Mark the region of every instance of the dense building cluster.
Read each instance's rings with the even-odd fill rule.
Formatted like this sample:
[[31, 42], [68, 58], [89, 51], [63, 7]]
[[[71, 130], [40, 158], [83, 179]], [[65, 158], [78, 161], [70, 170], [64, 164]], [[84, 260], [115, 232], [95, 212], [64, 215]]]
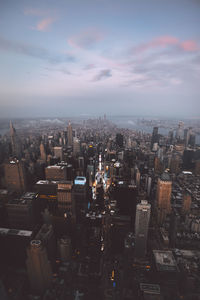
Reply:
[[151, 134], [126, 128], [119, 128], [105, 117], [80, 122], [57, 123], [50, 126], [43, 123], [34, 127], [30, 125], [16, 130], [12, 122], [10, 124], [10, 133], [0, 137], [0, 300], [24, 300], [108, 299], [169, 300], [200, 300], [200, 143], [194, 134], [200, 129], [185, 126], [183, 122], [179, 122], [176, 128], [169, 131], [168, 135], [159, 134], [159, 122], [149, 124], [154, 126]]

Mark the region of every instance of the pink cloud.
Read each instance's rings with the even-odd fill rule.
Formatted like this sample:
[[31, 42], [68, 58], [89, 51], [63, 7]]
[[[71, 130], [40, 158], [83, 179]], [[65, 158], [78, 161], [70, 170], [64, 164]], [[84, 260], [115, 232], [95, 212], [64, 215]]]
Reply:
[[55, 20], [54, 18], [48, 17], [50, 18], [46, 18], [40, 21], [36, 26], [36, 30], [41, 31], [47, 31], [47, 30], [49, 27]]
[[144, 43], [140, 45], [133, 48], [132, 51], [134, 53], [139, 53], [156, 48], [161, 47], [165, 48], [169, 46], [177, 46], [181, 48], [182, 50], [187, 51], [196, 51], [199, 49], [197, 44], [196, 42], [192, 40], [188, 40], [181, 42], [178, 38], [171, 36], [161, 36], [156, 38], [146, 43]]
[[163, 46], [172, 45], [173, 45], [178, 43], [178, 39], [172, 36], [162, 36], [156, 39], [155, 40], [155, 44]]
[[43, 10], [35, 8], [27, 8], [24, 10], [24, 14], [27, 15], [29, 15], [40, 18], [40, 19], [36, 25], [37, 26], [32, 27], [32, 29], [40, 31], [46, 31], [53, 22], [55, 22], [56, 18], [55, 16], [56, 12], [48, 9], [47, 10]]
[[190, 40], [186, 40], [188, 41], [185, 41], [181, 43], [180, 44], [181, 48], [185, 51], [197, 51], [199, 48], [196, 42], [197, 41]]
[[175, 45], [179, 42], [177, 38], [170, 36], [162, 36], [157, 38], [156, 38], [150, 41], [151, 42], [144, 43], [138, 46], [133, 48], [133, 52], [143, 52], [150, 49], [160, 47], [167, 47], [169, 45]]

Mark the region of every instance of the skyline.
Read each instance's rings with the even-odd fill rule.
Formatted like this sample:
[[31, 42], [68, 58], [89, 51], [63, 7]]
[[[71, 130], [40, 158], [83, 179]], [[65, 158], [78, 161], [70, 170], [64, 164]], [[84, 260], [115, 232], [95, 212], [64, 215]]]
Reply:
[[42, 1], [0, 1], [0, 98], [1, 110], [0, 117], [64, 117], [68, 115], [101, 114], [105, 113], [109, 115], [152, 115], [174, 117], [198, 117], [199, 104], [200, 48], [200, 23], [199, 19], [200, 5], [199, 1], [192, 1], [180, 0], [159, 2], [155, 0], [148, 1], [83, 1]]

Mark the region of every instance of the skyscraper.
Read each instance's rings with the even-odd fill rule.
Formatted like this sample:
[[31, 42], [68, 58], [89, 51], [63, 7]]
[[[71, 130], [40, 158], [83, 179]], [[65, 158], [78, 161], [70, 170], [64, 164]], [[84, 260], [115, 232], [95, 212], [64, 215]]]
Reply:
[[18, 158], [22, 157], [21, 156], [21, 151], [20, 142], [18, 137], [16, 133], [16, 131], [11, 121], [10, 122], [10, 135], [11, 141], [12, 155]]
[[37, 214], [36, 210], [37, 204], [36, 205], [37, 199], [37, 193], [27, 192], [19, 199], [13, 199], [9, 200], [6, 204], [6, 210], [8, 217], [9, 226], [12, 228], [29, 230], [33, 229], [36, 224], [37, 220]]
[[72, 191], [73, 183], [70, 181], [64, 181], [58, 183], [57, 195], [58, 199], [58, 208], [59, 212], [61, 215], [68, 214], [72, 215]]
[[78, 224], [81, 223], [82, 218], [85, 214], [85, 212], [87, 209], [88, 202], [87, 193], [87, 189], [86, 178], [84, 177], [77, 176], [74, 181], [74, 183], [72, 193], [72, 205], [73, 215], [75, 215], [76, 221]]
[[149, 198], [151, 191], [151, 187], [152, 179], [149, 175], [147, 178], [147, 194]]
[[183, 132], [184, 128], [184, 123], [181, 121], [180, 120], [176, 133], [176, 138], [179, 140], [183, 139], [184, 135], [184, 130]]
[[166, 172], [164, 172], [158, 180], [157, 187], [157, 201], [158, 219], [159, 223], [162, 223], [164, 220], [167, 214], [169, 214], [171, 211], [171, 196], [172, 186], [172, 182], [168, 173]]
[[8, 189], [13, 190], [19, 192], [25, 191], [26, 187], [26, 180], [25, 171], [23, 163], [18, 160], [15, 159], [8, 162], [4, 164], [5, 178], [5, 182]]
[[42, 160], [46, 162], [47, 157], [44, 145], [42, 142], [40, 145], [40, 155]]
[[185, 214], [189, 213], [190, 211], [192, 201], [191, 198], [191, 193], [187, 190], [185, 190], [183, 194], [183, 198], [182, 209], [182, 213]]
[[72, 248], [71, 244], [71, 240], [70, 239], [66, 237], [63, 237], [57, 241], [59, 242], [57, 243], [59, 256], [62, 262], [66, 262], [66, 261], [70, 260], [71, 256]]
[[140, 172], [138, 168], [136, 171], [136, 185], [138, 189], [140, 186]]
[[80, 153], [80, 140], [76, 137], [74, 137], [73, 140], [73, 154], [76, 155], [79, 153]]
[[49, 286], [51, 284], [52, 276], [52, 272], [50, 263], [48, 260], [46, 250], [43, 246], [41, 241], [39, 240], [32, 240], [27, 250], [27, 262], [26, 260], [28, 275], [31, 287], [32, 290], [37, 293], [41, 293], [45, 291]]
[[119, 133], [117, 133], [116, 136], [116, 145], [119, 147], [123, 147], [123, 135]]
[[59, 146], [53, 148], [54, 152], [54, 155], [55, 157], [60, 159], [61, 162], [63, 159], [63, 147], [57, 147]]
[[68, 124], [67, 130], [67, 134], [68, 146], [72, 146], [73, 145], [73, 141], [72, 128], [70, 121]]
[[138, 258], [144, 258], [146, 253], [146, 247], [148, 231], [149, 222], [150, 218], [151, 206], [146, 200], [141, 200], [141, 203], [137, 204], [136, 210], [135, 229], [135, 257]]
[[42, 242], [42, 244], [45, 248], [47, 252], [48, 259], [52, 262], [55, 261], [56, 253], [56, 239], [54, 233], [53, 226], [50, 224], [43, 224], [42, 226], [35, 237], [35, 240], [38, 240]]
[[187, 148], [189, 139], [190, 132], [188, 128], [187, 128], [185, 129], [184, 130], [184, 137], [185, 145]]
[[67, 176], [67, 173], [66, 166], [54, 165], [53, 166], [49, 166], [45, 168], [45, 175], [47, 180], [66, 180]]
[[158, 143], [159, 139], [158, 132], [158, 127], [154, 127], [153, 130], [151, 142], [151, 150], [153, 147], [154, 143]]

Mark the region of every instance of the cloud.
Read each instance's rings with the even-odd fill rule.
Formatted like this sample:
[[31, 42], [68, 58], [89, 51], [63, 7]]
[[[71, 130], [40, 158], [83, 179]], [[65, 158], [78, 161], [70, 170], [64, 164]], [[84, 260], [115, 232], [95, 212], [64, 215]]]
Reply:
[[29, 56], [40, 59], [45, 60], [51, 63], [56, 63], [54, 64], [65, 62], [71, 62], [75, 61], [75, 57], [72, 56], [72, 55], [52, 53], [47, 50], [47, 49], [20, 42], [16, 41], [11, 41], [4, 38], [0, 36], [0, 51], [2, 51], [16, 53]]
[[97, 81], [110, 77], [112, 77], [111, 70], [110, 69], [106, 69], [101, 71], [94, 77], [93, 81]]
[[52, 23], [54, 23], [56, 20], [55, 16], [54, 17], [51, 15], [55, 15], [55, 13], [54, 11], [46, 10], [37, 9], [33, 8], [27, 8], [24, 10], [24, 14], [26, 15], [30, 15], [36, 17], [42, 17], [42, 19], [41, 19], [37, 22], [36, 26], [33, 26], [32, 29], [43, 32], [47, 31]]
[[[127, 57], [124, 69], [122, 69], [123, 74], [126, 74], [122, 82], [122, 86], [128, 87], [129, 86], [140, 86], [144, 88], [150, 85], [151, 86], [156, 88], [181, 86], [193, 84], [196, 84], [197, 79], [200, 75], [200, 70], [197, 65], [200, 52], [200, 48], [195, 40], [186, 40], [182, 41], [174, 36], [163, 36], [152, 39], [151, 41], [137, 45], [128, 52], [132, 54]], [[140, 75], [144, 77], [136, 78]]]
[[43, 31], [43, 32], [48, 30], [49, 26], [54, 22], [55, 22], [55, 18], [54, 18], [48, 17], [50, 18], [46, 18], [42, 20], [37, 24], [35, 29], [39, 31]]
[[84, 70], [90, 70], [95, 68], [95, 64], [88, 64], [84, 66], [83, 69]]
[[180, 45], [183, 50], [188, 51], [195, 51], [199, 50], [199, 48], [196, 42], [196, 41], [191, 40], [187, 40], [187, 41], [182, 42]]
[[68, 39], [68, 44], [73, 47], [84, 48], [82, 49], [86, 48], [87, 49], [94, 46], [95, 44], [103, 39], [103, 35], [101, 32], [94, 29], [90, 29], [88, 30], [83, 32], [78, 35], [72, 37]]
[[175, 46], [187, 52], [188, 51], [195, 51], [199, 50], [199, 48], [195, 40], [188, 40], [181, 42], [178, 38], [171, 36], [161, 36], [156, 38], [155, 38], [148, 42], [137, 46], [133, 47], [130, 52], [133, 54], [139, 54], [144, 52], [150, 50], [162, 47], [163, 48], [165, 48], [169, 46]]

